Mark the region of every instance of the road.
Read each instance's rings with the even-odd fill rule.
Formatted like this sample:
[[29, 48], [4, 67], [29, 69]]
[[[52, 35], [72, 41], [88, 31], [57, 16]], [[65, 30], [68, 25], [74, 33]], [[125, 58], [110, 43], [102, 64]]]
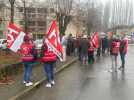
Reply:
[[[134, 56], [134, 46], [130, 46], [132, 47], [129, 47], [129, 51], [128, 55], [126, 59], [127, 59], [125, 72], [118, 71], [117, 73], [112, 73], [108, 72], [111, 66], [111, 61], [109, 56], [101, 57], [101, 58], [97, 60], [95, 64], [91, 66], [92, 65], [86, 66], [80, 66], [79, 62], [76, 63], [72, 65], [68, 68], [64, 70], [64, 71], [60, 73], [55, 77], [56, 81], [56, 85], [52, 88], [47, 88], [45, 87], [45, 83], [41, 86], [38, 88], [34, 90], [20, 100], [133, 100], [134, 98], [134, 66], [133, 68], [134, 62], [133, 58]], [[118, 62], [118, 66], [120, 65], [120, 61]], [[119, 57], [118, 60], [120, 60], [121, 59]]]

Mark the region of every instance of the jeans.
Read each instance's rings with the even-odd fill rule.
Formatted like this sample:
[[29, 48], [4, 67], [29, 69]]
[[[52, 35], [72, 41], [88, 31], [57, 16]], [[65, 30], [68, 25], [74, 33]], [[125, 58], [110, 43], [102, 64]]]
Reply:
[[88, 54], [81, 54], [81, 64], [88, 64]]
[[28, 82], [27, 83], [31, 81], [30, 79], [31, 73], [32, 75], [33, 62], [23, 62], [25, 68], [24, 73], [24, 81]]
[[117, 56], [116, 55], [112, 55], [111, 57], [112, 61], [112, 69], [113, 71], [117, 71]]
[[46, 74], [48, 82], [50, 82], [54, 80], [54, 62], [49, 62], [51, 63], [44, 63], [44, 67]]
[[121, 67], [124, 68], [125, 62], [125, 54], [124, 53], [120, 53], [121, 60], [122, 64]]
[[90, 62], [94, 63], [95, 59], [94, 60], [94, 55], [90, 55], [89, 53], [88, 58], [88, 62]]

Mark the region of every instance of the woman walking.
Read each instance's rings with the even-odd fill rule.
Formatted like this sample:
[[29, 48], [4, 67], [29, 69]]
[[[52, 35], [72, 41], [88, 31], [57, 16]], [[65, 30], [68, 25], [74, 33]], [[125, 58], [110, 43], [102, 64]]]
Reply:
[[32, 73], [33, 64], [35, 60], [33, 52], [34, 49], [35, 51], [34, 47], [35, 47], [32, 41], [31, 42], [31, 38], [27, 35], [24, 36], [24, 41], [22, 45], [21, 44], [20, 52], [22, 57], [21, 58], [24, 65], [25, 70], [24, 71], [24, 78], [23, 82], [26, 86], [30, 86], [34, 84], [32, 82], [30, 78], [30, 77]]
[[44, 67], [46, 74], [48, 82], [46, 85], [46, 87], [50, 88], [55, 84], [54, 77], [54, 66], [56, 62], [57, 57], [51, 50], [48, 46], [45, 41], [45, 39], [44, 39], [42, 48], [41, 53], [42, 51], [42, 56], [41, 60], [44, 64]]

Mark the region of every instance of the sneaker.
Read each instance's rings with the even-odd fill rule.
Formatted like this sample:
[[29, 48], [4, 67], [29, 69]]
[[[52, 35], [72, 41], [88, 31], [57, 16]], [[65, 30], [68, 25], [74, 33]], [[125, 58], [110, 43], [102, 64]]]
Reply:
[[55, 81], [54, 80], [50, 82], [52, 83], [50, 84], [55, 85]]
[[107, 71], [110, 72], [112, 73], [114, 71], [111, 69]]
[[47, 88], [51, 88], [53, 86], [49, 83], [47, 83], [46, 86]]
[[124, 68], [121, 67], [117, 69], [120, 69], [118, 70], [124, 71]]
[[26, 84], [26, 81], [23, 81], [24, 84]]
[[30, 86], [34, 84], [31, 82], [29, 82], [24, 84], [27, 86]]

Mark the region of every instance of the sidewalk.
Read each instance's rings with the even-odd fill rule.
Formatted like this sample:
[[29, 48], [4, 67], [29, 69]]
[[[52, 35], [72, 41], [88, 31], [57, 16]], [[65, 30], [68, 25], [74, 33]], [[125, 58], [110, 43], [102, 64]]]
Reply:
[[[46, 80], [46, 77], [43, 76], [45, 76], [44, 74], [44, 70], [42, 65], [38, 65], [40, 66], [34, 66], [33, 71], [33, 73], [31, 74], [33, 74], [31, 79], [33, 80], [34, 84], [34, 85], [29, 87], [25, 87], [25, 85], [23, 83], [23, 73], [18, 74], [20, 75], [14, 76], [13, 76], [15, 83], [11, 85], [0, 85], [0, 94], [1, 100], [16, 100], [17, 98], [22, 96], [33, 89], [34, 88], [36, 87]], [[55, 72], [59, 72], [60, 71], [71, 64], [72, 63], [76, 61], [78, 59], [75, 57], [68, 57], [66, 62], [62, 63], [64, 62], [60, 63], [62, 62], [57, 62], [56, 67], [56, 68]]]

